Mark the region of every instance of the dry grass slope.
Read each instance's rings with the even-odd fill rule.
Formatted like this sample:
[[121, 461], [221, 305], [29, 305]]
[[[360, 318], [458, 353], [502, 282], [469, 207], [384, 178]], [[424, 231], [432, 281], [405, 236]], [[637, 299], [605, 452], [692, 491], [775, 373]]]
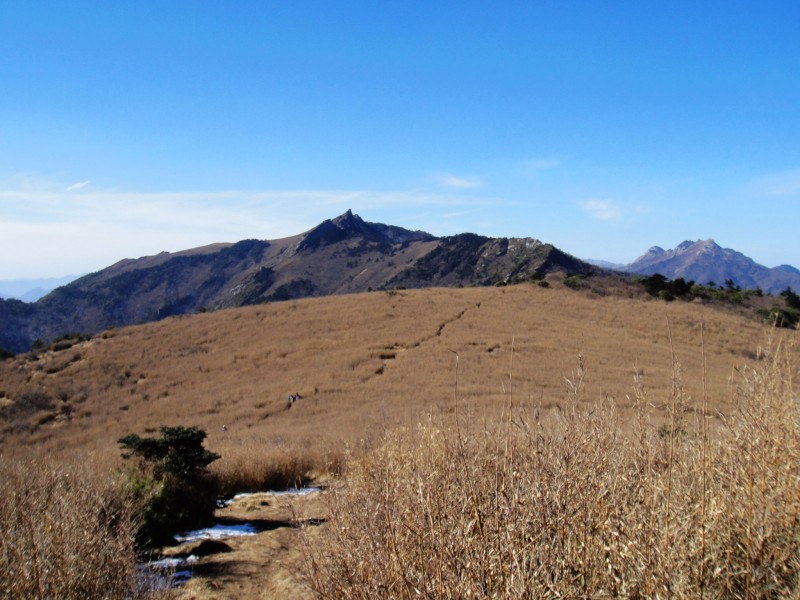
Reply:
[[[309, 553], [316, 592], [329, 597], [469, 597], [490, 595], [512, 597], [784, 597], [795, 585], [799, 488], [796, 399], [791, 385], [798, 349], [788, 344], [774, 361], [758, 349], [770, 330], [740, 315], [693, 304], [658, 302], [571, 290], [554, 283], [549, 289], [533, 286], [383, 292], [286, 302], [196, 315], [107, 332], [90, 340], [0, 362], [0, 455], [4, 470], [3, 513], [1, 542], [5, 590], [42, 590], [42, 566], [81, 535], [94, 542], [80, 554], [109, 553], [130, 534], [107, 537], [108, 526], [94, 518], [82, 522], [67, 509], [90, 506], [105, 498], [103, 475], [120, 466], [118, 438], [128, 433], [152, 434], [162, 425], [200, 426], [209, 433], [205, 446], [224, 457], [211, 466], [226, 492], [277, 486], [325, 473], [345, 471], [343, 487], [333, 495], [325, 556]], [[47, 455], [49, 466], [26, 487], [25, 468]], [[92, 464], [84, 486], [69, 485], [74, 464]], [[68, 561], [48, 573], [71, 578], [87, 579]], [[119, 581], [128, 581], [132, 557], [122, 554], [124, 565], [110, 567]], [[289, 407], [286, 396], [297, 393], [303, 397]], [[63, 531], [37, 523], [65, 523]], [[578, 355], [582, 364], [565, 380]], [[33, 547], [7, 541], [33, 539]]]
[[[699, 327], [704, 320], [711, 406], [727, 412], [731, 396], [730, 379], [734, 365], [752, 364], [766, 328], [741, 317], [694, 305], [593, 296], [568, 290], [524, 285], [505, 288], [445, 289], [373, 293], [288, 302], [197, 315], [108, 332], [64, 350], [0, 362], [0, 401], [5, 415], [22, 399], [38, 398], [44, 402], [1, 422], [0, 452], [8, 456], [33, 450], [63, 455], [90, 452], [113, 461], [119, 455], [115, 439], [129, 432], [150, 433], [162, 425], [197, 425], [209, 432], [207, 446], [223, 455], [216, 468], [238, 470], [255, 455], [278, 461], [336, 462], [345, 442], [355, 443], [396, 424], [413, 425], [424, 410], [450, 411], [456, 352], [459, 362], [460, 398], [465, 410], [493, 412], [502, 396], [512, 343], [514, 347], [514, 392], [519, 401], [552, 409], [563, 401], [565, 367], [581, 352], [589, 364], [583, 397], [591, 401], [613, 396], [623, 418], [632, 418], [632, 403], [626, 399], [636, 370], [646, 374], [652, 402], [663, 410], [671, 390], [669, 320], [676, 357], [683, 366], [686, 391], [695, 404], [701, 393]], [[287, 410], [287, 394], [300, 393], [303, 398]]]
[[634, 396], [641, 420], [628, 436], [612, 401], [580, 404], [582, 367], [576, 368], [563, 412], [541, 421], [534, 410], [512, 410], [509, 398], [506, 415], [483, 425], [464, 419], [433, 419], [416, 429], [395, 431], [386, 442], [357, 458], [331, 497], [331, 522], [323, 531], [324, 541], [307, 549], [313, 588], [323, 598], [796, 598], [800, 588], [800, 407], [793, 384], [798, 367], [779, 350], [758, 370], [744, 370], [739, 378], [735, 413], [725, 420], [725, 427], [710, 431], [703, 424], [709, 417], [684, 422], [678, 408], [685, 398], [677, 384], [669, 417], [674, 433], [653, 428], [644, 387]]

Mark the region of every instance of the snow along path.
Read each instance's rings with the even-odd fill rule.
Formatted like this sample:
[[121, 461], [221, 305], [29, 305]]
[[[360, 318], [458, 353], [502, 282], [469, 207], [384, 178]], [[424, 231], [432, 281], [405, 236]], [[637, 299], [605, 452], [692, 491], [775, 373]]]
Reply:
[[175, 535], [175, 540], [182, 544], [187, 543], [191, 543], [204, 540], [221, 540], [236, 537], [256, 535], [258, 532], [255, 526], [249, 523], [234, 525], [217, 524], [210, 527], [181, 534]]
[[322, 491], [322, 488], [309, 486], [311, 487], [293, 488], [283, 491], [248, 492], [236, 494], [233, 498], [224, 502], [224, 506], [229, 506], [235, 502], [250, 497], [262, 495], [271, 496], [303, 496]]
[[[219, 523], [210, 527], [181, 534], [175, 535], [175, 540], [182, 544], [206, 540], [221, 540], [236, 537], [256, 535], [259, 531], [257, 527], [251, 523], [235, 524], [223, 524]], [[302, 488], [293, 488], [283, 491], [271, 491], [251, 493], [241, 493], [236, 495], [230, 500], [224, 502], [224, 506], [228, 507], [247, 498], [258, 496], [304, 496], [323, 491], [318, 487], [306, 487]]]
[[311, 600], [316, 597], [308, 585], [304, 575], [303, 538], [313, 544], [321, 525], [328, 518], [328, 508], [324, 491], [306, 489], [238, 495], [235, 501], [217, 510], [215, 514], [217, 522], [234, 525], [251, 524], [256, 528], [256, 535], [245, 535], [229, 538], [223, 542], [205, 541], [184, 544], [180, 547], [170, 550], [170, 554], [190, 554], [197, 548], [197, 544], [218, 543], [228, 548], [217, 553], [202, 555], [197, 563], [190, 566], [192, 577], [178, 588], [178, 598], [212, 600], [222, 599], [229, 600], [245, 598], [291, 598], [295, 600]]

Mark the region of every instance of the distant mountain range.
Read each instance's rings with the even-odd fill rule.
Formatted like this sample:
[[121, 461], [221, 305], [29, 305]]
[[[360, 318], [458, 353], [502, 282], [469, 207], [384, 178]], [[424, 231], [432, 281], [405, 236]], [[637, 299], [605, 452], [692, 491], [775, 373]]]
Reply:
[[617, 269], [626, 272], [647, 275], [659, 273], [670, 279], [682, 278], [704, 284], [712, 282], [720, 286], [729, 279], [742, 288], [749, 289], [760, 288], [766, 293], [777, 294], [789, 287], [795, 290], [800, 290], [800, 270], [788, 265], [783, 265], [773, 268], [762, 266], [741, 253], [731, 249], [721, 247], [712, 239], [696, 241], [684, 241], [674, 249], [666, 250], [657, 246], [652, 247], [635, 261]]
[[0, 299], [17, 299], [26, 302], [34, 302], [44, 296], [52, 290], [71, 282], [80, 276], [65, 276], [67, 277], [38, 279], [21, 279], [0, 281]]
[[273, 301], [403, 287], [410, 288], [461, 285], [490, 285], [500, 282], [536, 279], [552, 272], [586, 274], [598, 269], [534, 238], [490, 238], [468, 233], [445, 237], [383, 224], [366, 222], [350, 211], [334, 219], [327, 220], [308, 232], [276, 241], [247, 240], [232, 244], [219, 244], [178, 252], [125, 260], [60, 287], [34, 303], [0, 299], [0, 347], [15, 352], [28, 350], [36, 339], [48, 342], [68, 332], [92, 334], [105, 329], [161, 319], [169, 316]]

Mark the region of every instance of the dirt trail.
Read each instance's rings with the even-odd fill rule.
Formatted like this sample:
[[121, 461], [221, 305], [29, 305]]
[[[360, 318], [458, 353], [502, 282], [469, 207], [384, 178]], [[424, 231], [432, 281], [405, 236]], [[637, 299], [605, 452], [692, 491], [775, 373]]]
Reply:
[[[397, 344], [386, 347], [384, 352], [379, 355], [382, 361], [382, 365], [371, 374], [362, 379], [360, 383], [365, 383], [378, 376], [384, 375], [391, 362], [395, 360], [399, 353], [419, 348], [424, 344], [436, 338], [441, 336], [445, 328], [463, 318], [467, 313], [470, 307], [466, 307], [454, 316], [439, 324], [437, 330], [433, 333], [424, 336], [407, 345], [401, 344]], [[481, 304], [479, 301], [475, 307], [480, 308]]]
[[[239, 499], [229, 506], [216, 512], [216, 522], [232, 525], [250, 523], [260, 532], [255, 535], [225, 539], [215, 550], [221, 550], [200, 558], [192, 567], [192, 578], [180, 589], [179, 598], [187, 600], [234, 599], [263, 599], [292, 598], [301, 600], [315, 598], [303, 575], [303, 557], [301, 537], [304, 533], [297, 525], [304, 523], [310, 524], [305, 533], [312, 541], [328, 514], [323, 491], [304, 496], [288, 495], [256, 494]], [[171, 549], [170, 555], [185, 554], [199, 547], [198, 542]]]

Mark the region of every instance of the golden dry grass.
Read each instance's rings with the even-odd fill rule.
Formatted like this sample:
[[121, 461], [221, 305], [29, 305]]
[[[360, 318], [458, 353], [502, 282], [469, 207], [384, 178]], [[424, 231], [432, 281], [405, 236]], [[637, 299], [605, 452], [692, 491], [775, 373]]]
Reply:
[[[523, 531], [503, 533], [509, 514], [522, 514], [515, 504], [489, 517], [500, 501], [538, 488], [547, 500], [540, 512], [572, 536], [549, 541], [568, 545], [563, 563], [535, 566], [563, 583], [582, 569], [597, 579], [583, 579], [583, 593], [592, 588], [611, 594], [622, 589], [600, 572], [603, 537], [586, 537], [587, 526], [603, 531], [598, 515], [613, 514], [619, 528], [632, 527], [648, 557], [645, 577], [624, 576], [630, 597], [673, 593], [664, 576], [680, 572], [688, 551], [676, 545], [697, 521], [696, 506], [681, 499], [697, 495], [697, 489], [679, 483], [697, 478], [686, 439], [669, 435], [696, 421], [705, 395], [711, 431], [720, 434], [742, 407], [735, 394], [739, 371], [766, 365], [759, 350], [770, 329], [739, 314], [695, 304], [673, 303], [572, 291], [555, 284], [549, 289], [533, 286], [381, 292], [280, 303], [183, 317], [109, 332], [65, 350], [18, 357], [0, 363], [0, 404], [9, 419], [0, 421], [0, 456], [7, 465], [44, 453], [69, 465], [89, 458], [100, 474], [120, 466], [117, 438], [128, 433], [153, 434], [162, 425], [197, 425], [209, 433], [205, 446], [223, 456], [211, 467], [226, 492], [284, 485], [342, 469], [350, 472], [343, 504], [333, 504], [335, 519], [386, 521], [387, 532], [411, 524], [432, 539], [447, 536], [447, 546], [408, 546], [420, 556], [464, 555], [459, 574], [480, 567], [484, 583], [500, 576], [514, 543], [533, 544]], [[404, 579], [397, 588], [398, 560], [407, 563], [406, 551], [386, 546], [372, 554], [386, 557], [391, 589], [361, 588], [390, 598], [410, 591]], [[422, 518], [364, 512], [379, 493]], [[479, 539], [486, 547], [474, 556], [476, 516], [485, 514], [500, 537]], [[370, 460], [377, 461], [382, 488], [354, 492]], [[541, 424], [554, 424], [541, 451], [530, 453], [540, 439], [530, 433], [534, 411]], [[728, 456], [720, 449], [716, 459], [742, 475], [731, 460], [748, 437], [737, 434]], [[583, 357], [579, 394], [570, 395], [568, 377], [578, 355]], [[744, 505], [740, 493], [729, 492], [738, 509], [768, 507], [775, 497]], [[444, 481], [441, 492], [419, 496], [419, 481]], [[749, 580], [734, 576], [728, 591], [761, 582], [756, 569]], [[391, 433], [398, 427], [414, 430], [426, 418], [430, 426], [416, 437]], [[710, 572], [725, 561], [737, 557], [704, 554]], [[739, 538], [758, 543], [751, 518], [747, 536], [719, 542], [735, 548]], [[337, 586], [336, 565], [317, 560], [318, 573], [331, 573]], [[632, 457], [619, 450], [637, 442], [641, 451]], [[647, 417], [643, 420], [641, 386], [647, 385]], [[335, 597], [345, 593], [319, 584], [318, 591]], [[737, 514], [721, 501], [717, 517]], [[289, 409], [285, 397], [296, 392], [303, 397]], [[506, 416], [514, 411], [514, 435], [509, 434]], [[533, 571], [521, 570], [514, 576], [515, 586]], [[464, 596], [486, 590], [486, 586], [462, 589]], [[674, 467], [664, 491], [664, 466]], [[776, 482], [769, 478], [762, 485], [764, 495]], [[797, 348], [790, 348], [787, 360], [796, 362]], [[605, 408], [589, 415], [583, 409], [599, 405]], [[506, 447], [514, 448], [515, 460], [507, 460]], [[561, 472], [567, 455], [573, 470]], [[783, 513], [769, 527], [789, 518]], [[758, 558], [751, 545], [745, 555]], [[665, 438], [672, 446], [666, 460]]]
[[114, 482], [107, 478], [99, 477], [95, 470], [86, 465], [55, 463], [43, 460], [25, 463], [14, 461], [0, 463], [0, 576], [0, 596], [7, 598], [122, 599], [167, 598], [170, 594], [142, 590], [137, 580], [134, 556], [135, 523], [132, 505]]
[[[700, 398], [700, 321], [705, 321], [708, 385], [712, 406], [726, 412], [731, 396], [729, 380], [735, 365], [751, 364], [766, 327], [742, 317], [697, 305], [588, 295], [570, 290], [523, 285], [504, 288], [446, 289], [373, 293], [280, 303], [174, 319], [108, 332], [64, 351], [0, 362], [0, 401], [8, 403], [34, 391], [52, 399], [53, 407], [4, 424], [0, 452], [6, 455], [25, 453], [27, 447], [62, 454], [90, 452], [113, 463], [119, 454], [115, 439], [129, 432], [148, 433], [163, 425], [197, 425], [209, 433], [206, 446], [223, 455], [215, 469], [240, 470], [255, 456], [305, 456], [321, 467], [336, 463], [345, 444], [378, 434], [392, 424], [414, 425], [422, 411], [450, 411], [457, 354], [459, 367], [459, 393], [464, 409], [480, 414], [495, 411], [505, 387], [513, 343], [513, 389], [517, 400], [550, 408], [560, 404], [564, 396], [563, 370], [582, 352], [589, 366], [584, 397], [590, 401], [613, 396], [623, 417], [631, 417], [629, 393], [635, 369], [646, 373], [653, 403], [663, 409], [672, 383], [668, 321], [671, 325], [674, 350], [683, 367], [688, 396]], [[300, 393], [303, 398], [287, 411], [286, 396]]]
[[677, 378], [667, 421], [669, 430], [651, 427], [652, 414], [643, 387], [635, 394], [641, 420], [633, 430], [623, 425], [612, 401], [581, 404], [583, 369], [579, 363], [570, 379], [570, 393], [561, 413], [543, 421], [534, 410], [511, 410], [509, 398], [506, 416], [481, 424], [462, 418], [434, 418], [415, 429], [393, 431], [385, 442], [354, 458], [344, 479], [331, 491], [331, 520], [307, 551], [313, 589], [324, 598], [796, 598], [800, 589], [800, 407], [794, 386], [798, 364], [780, 349], [758, 368], [740, 372], [735, 413], [725, 418], [725, 426], [710, 431], [703, 423], [710, 417], [688, 420], [679, 409], [685, 399]]

